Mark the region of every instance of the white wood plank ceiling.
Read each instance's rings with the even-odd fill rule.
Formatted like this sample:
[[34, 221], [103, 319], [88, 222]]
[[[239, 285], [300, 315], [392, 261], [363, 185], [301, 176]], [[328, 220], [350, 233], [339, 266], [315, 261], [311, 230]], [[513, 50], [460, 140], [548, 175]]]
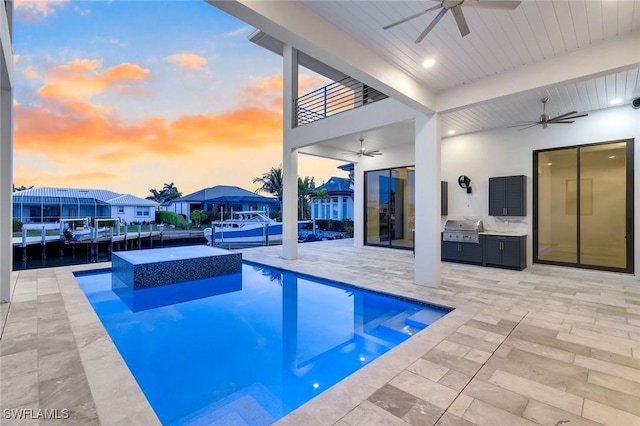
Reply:
[[[413, 1], [395, 0], [390, 1], [306, 1], [305, 3], [317, 13], [437, 93], [537, 63], [622, 36], [640, 33], [640, 0], [525, 0], [514, 10], [483, 9], [463, 6], [463, 11], [471, 32], [465, 38], [461, 37], [451, 13], [447, 13], [420, 44], [413, 42], [435, 16], [437, 10], [387, 30], [383, 30], [384, 26], [438, 4], [432, 0]], [[458, 134], [512, 125], [519, 120], [537, 120], [542, 112], [541, 97], [550, 97], [546, 111], [552, 116], [571, 111], [587, 112], [609, 107], [611, 99], [620, 98], [625, 105], [640, 96], [640, 68], [536, 91], [443, 114], [443, 133], [454, 128]], [[421, 63], [427, 58], [434, 58], [437, 64], [431, 68], [424, 68]]]

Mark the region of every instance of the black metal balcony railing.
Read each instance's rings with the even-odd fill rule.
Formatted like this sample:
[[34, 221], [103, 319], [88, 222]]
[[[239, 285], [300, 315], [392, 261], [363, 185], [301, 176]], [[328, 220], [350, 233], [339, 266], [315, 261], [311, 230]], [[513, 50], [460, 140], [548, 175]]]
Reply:
[[371, 87], [364, 84], [350, 77], [338, 81], [306, 94], [293, 101], [296, 114], [294, 122], [295, 127], [301, 126], [336, 114], [344, 111], [349, 110], [387, 98], [388, 96]]

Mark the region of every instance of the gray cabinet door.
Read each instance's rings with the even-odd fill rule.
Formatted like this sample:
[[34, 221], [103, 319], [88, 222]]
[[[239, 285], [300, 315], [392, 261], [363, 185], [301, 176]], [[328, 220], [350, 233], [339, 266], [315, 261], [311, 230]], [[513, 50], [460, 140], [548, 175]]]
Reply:
[[484, 264], [500, 265], [502, 262], [501, 240], [499, 240], [499, 237], [486, 235], [484, 238]]
[[507, 216], [526, 216], [526, 178], [523, 174], [519, 176], [511, 176], [505, 178], [505, 209]]
[[460, 260], [467, 262], [482, 263], [483, 259], [483, 255], [482, 244], [478, 243], [460, 243], [460, 249], [461, 247], [460, 256]]
[[458, 249], [458, 243], [455, 242], [443, 241], [441, 247], [441, 260], [459, 260], [460, 256], [460, 253]]
[[498, 178], [489, 178], [489, 216], [501, 216], [505, 215], [505, 182], [504, 178]]
[[526, 176], [522, 175], [515, 176], [499, 177], [489, 178], [489, 216], [526, 216]]
[[502, 241], [502, 260], [501, 264], [504, 266], [515, 267], [521, 267], [521, 259], [520, 238], [516, 237], [508, 237]]

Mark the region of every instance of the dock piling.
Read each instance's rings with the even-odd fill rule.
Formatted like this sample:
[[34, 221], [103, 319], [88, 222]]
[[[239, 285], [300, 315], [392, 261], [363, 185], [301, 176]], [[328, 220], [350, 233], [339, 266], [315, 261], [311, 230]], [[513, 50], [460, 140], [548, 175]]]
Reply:
[[41, 257], [43, 260], [46, 259], [46, 229], [43, 225], [41, 232], [41, 245], [42, 249], [41, 253]]

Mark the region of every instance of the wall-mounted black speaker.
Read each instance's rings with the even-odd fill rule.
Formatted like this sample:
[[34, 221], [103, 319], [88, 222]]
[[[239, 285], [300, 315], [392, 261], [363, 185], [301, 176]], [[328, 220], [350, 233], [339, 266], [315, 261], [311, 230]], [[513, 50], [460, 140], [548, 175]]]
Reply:
[[635, 98], [632, 102], [632, 107], [635, 109], [640, 109], [640, 98]]

